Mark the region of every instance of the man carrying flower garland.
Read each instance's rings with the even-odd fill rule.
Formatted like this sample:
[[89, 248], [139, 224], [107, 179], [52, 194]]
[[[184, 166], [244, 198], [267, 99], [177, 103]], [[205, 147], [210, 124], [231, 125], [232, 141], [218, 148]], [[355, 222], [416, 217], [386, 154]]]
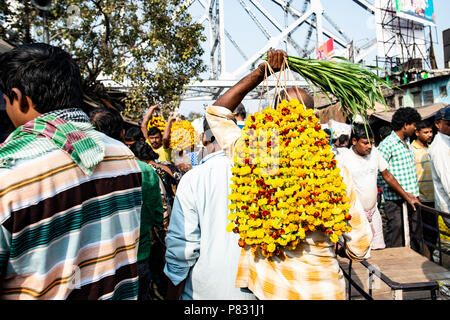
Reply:
[[169, 146], [170, 144], [170, 131], [172, 125], [176, 118], [174, 117], [170, 117], [167, 122], [166, 127], [163, 135], [160, 129], [156, 127], [152, 127], [147, 129], [148, 122], [152, 117], [154, 112], [160, 108], [158, 104], [157, 104], [150, 107], [147, 112], [144, 116], [141, 126], [141, 130], [147, 142], [152, 148], [159, 156], [158, 161], [161, 162], [171, 162], [171, 153], [172, 151]]
[[[335, 250], [335, 245], [324, 232], [318, 230], [307, 234], [305, 239], [299, 244], [295, 250], [284, 250], [280, 256], [274, 256], [267, 258], [257, 249], [254, 253], [250, 246], [244, 244], [241, 254], [235, 285], [241, 288], [248, 288], [260, 299], [288, 299], [299, 300], [322, 299], [326, 300], [345, 299], [345, 281], [337, 260]], [[231, 88], [212, 105], [206, 109], [206, 118], [218, 143], [228, 157], [233, 160], [236, 144], [242, 132], [232, 119], [233, 112], [245, 96], [265, 79], [265, 62]], [[372, 236], [369, 223], [352, 184], [351, 176], [347, 169], [342, 168], [343, 183], [347, 186], [347, 194], [350, 201], [351, 231], [343, 234], [345, 252], [352, 260], [362, 260], [366, 255], [369, 249]], [[267, 54], [267, 62], [275, 72], [280, 71], [287, 53], [281, 50], [270, 50]], [[313, 108], [313, 100], [304, 90], [292, 88], [288, 92], [288, 97], [303, 101], [307, 108]]]

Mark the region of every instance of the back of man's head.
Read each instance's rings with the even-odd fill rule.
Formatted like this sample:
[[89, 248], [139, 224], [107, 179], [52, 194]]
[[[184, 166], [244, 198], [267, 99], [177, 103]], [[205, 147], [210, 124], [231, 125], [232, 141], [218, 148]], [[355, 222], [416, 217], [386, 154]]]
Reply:
[[392, 118], [391, 124], [392, 128], [394, 131], [398, 131], [402, 129], [405, 124], [409, 125], [421, 121], [421, 116], [416, 109], [409, 107], [405, 107], [397, 110], [394, 114]]
[[124, 138], [125, 141], [139, 141], [144, 140], [144, 137], [142, 132], [140, 128], [136, 127], [131, 127], [127, 130], [126, 130]]
[[[282, 90], [279, 95], [279, 99], [282, 100], [287, 99], [285, 100], [295, 99], [299, 100], [299, 102], [303, 104], [307, 109], [314, 109], [314, 105], [315, 105], [313, 97], [306, 92], [306, 90], [299, 88], [294, 87], [290, 87], [285, 90]], [[275, 97], [275, 104], [278, 104], [278, 97]]]
[[206, 119], [207, 118], [204, 118], [203, 123], [203, 131], [206, 141], [213, 143], [215, 140], [215, 138], [213, 134], [211, 129], [210, 128], [209, 124]]
[[247, 114], [245, 108], [243, 104], [241, 103], [235, 110], [235, 112], [234, 110], [235, 115], [241, 117], [244, 121], [245, 119]]
[[[78, 108], [82, 107], [83, 97], [80, 72], [78, 67], [75, 62], [67, 52], [57, 47], [42, 43], [34, 43], [20, 46], [0, 55], [0, 90], [12, 101], [16, 98], [16, 94], [11, 89], [16, 88], [20, 90], [23, 96], [29, 97], [34, 104], [35, 110], [40, 113], [69, 108]], [[21, 102], [21, 108], [26, 108], [29, 106]], [[28, 110], [21, 110], [25, 112]]]
[[392, 130], [391, 126], [390, 125], [388, 126], [382, 126], [379, 130], [379, 134], [381, 139], [384, 140], [385, 138], [391, 134]]
[[91, 122], [95, 129], [109, 136], [110, 137], [120, 141], [122, 137], [123, 131], [123, 120], [119, 112], [113, 109], [108, 108], [97, 108], [89, 114]]

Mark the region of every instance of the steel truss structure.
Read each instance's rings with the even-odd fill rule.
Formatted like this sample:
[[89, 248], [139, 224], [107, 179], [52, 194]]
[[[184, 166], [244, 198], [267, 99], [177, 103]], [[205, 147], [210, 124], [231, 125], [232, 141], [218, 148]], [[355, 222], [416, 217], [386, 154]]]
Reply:
[[[403, 65], [402, 69], [410, 69], [415, 68], [419, 70], [433, 69], [430, 53], [433, 42], [431, 34], [431, 27], [418, 22], [400, 17], [396, 13], [395, 4], [395, 0], [376, 0], [376, 17], [378, 45], [377, 64], [382, 68], [386, 70], [394, 70]], [[408, 62], [409, 66], [405, 65]]]
[[[208, 38], [209, 44], [206, 51], [209, 58], [209, 73], [203, 81], [190, 84], [186, 93], [183, 98], [184, 101], [206, 100], [216, 100], [226, 89], [231, 87], [246, 74], [255, 68], [261, 57], [271, 48], [279, 48], [284, 44], [293, 55], [311, 58], [316, 48], [332, 37], [336, 47], [336, 55], [344, 56], [356, 62], [361, 62], [366, 57], [377, 50], [377, 40], [375, 36], [362, 46], [356, 47], [351, 39], [346, 33], [332, 18], [330, 13], [326, 12], [320, 0], [266, 0], [263, 6], [262, 0], [227, 0], [227, 5], [234, 5], [241, 6], [246, 13], [249, 24], [255, 24], [257, 28], [264, 36], [266, 41], [250, 56], [238, 42], [234, 40], [228, 29], [230, 21], [224, 19], [226, 9], [224, 0], [185, 0], [188, 7], [194, 5], [201, 6], [203, 13], [198, 22], [204, 25]], [[230, 43], [244, 60], [240, 66], [231, 72], [227, 72], [227, 43]], [[361, 7], [370, 15], [374, 15], [376, 10], [374, 4], [365, 0], [347, 0]], [[286, 82], [287, 86], [307, 87], [305, 82], [292, 73]], [[258, 87], [245, 98], [248, 99], [256, 99], [260, 94], [262, 88]], [[276, 19], [273, 10], [273, 4], [284, 13], [284, 19]], [[295, 35], [301, 28], [306, 34], [302, 39], [302, 43], [296, 40]], [[271, 90], [276, 84], [276, 79], [272, 79], [265, 85]], [[269, 32], [269, 26], [276, 31]], [[268, 8], [268, 1], [271, 5], [271, 9]]]

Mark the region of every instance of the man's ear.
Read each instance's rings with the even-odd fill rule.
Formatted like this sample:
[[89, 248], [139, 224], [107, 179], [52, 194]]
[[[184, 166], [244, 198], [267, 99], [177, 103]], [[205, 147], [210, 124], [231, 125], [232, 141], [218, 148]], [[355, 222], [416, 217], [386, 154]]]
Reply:
[[11, 101], [11, 105], [16, 99], [18, 102], [20, 110], [22, 113], [26, 113], [29, 111], [30, 107], [34, 109], [34, 105], [31, 99], [23, 94], [20, 89], [16, 88], [12, 88], [13, 97], [13, 101]]
[[202, 144], [205, 146], [208, 146], [206, 145], [210, 142], [206, 139], [206, 136], [204, 132], [202, 132], [201, 135]]

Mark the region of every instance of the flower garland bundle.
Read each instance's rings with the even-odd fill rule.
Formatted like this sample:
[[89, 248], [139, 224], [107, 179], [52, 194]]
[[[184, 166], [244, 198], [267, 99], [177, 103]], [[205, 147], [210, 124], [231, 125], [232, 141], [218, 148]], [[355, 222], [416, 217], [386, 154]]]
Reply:
[[187, 149], [191, 149], [200, 142], [199, 134], [196, 131], [190, 122], [186, 120], [182, 120], [180, 121], [175, 121], [172, 125], [171, 129], [171, 133], [170, 148], [176, 151], [181, 151]]
[[348, 221], [352, 218], [348, 213], [350, 207], [345, 186], [340, 175], [325, 133], [321, 128], [318, 120], [310, 109], [306, 110], [298, 100], [283, 101], [278, 105], [277, 110], [268, 108], [251, 116], [247, 121], [237, 145], [232, 172], [232, 179], [228, 221], [227, 231], [240, 234], [239, 246], [249, 245], [255, 250], [260, 248], [264, 256], [269, 257], [282, 254], [282, 249], [294, 250], [307, 235], [315, 231], [323, 231], [332, 242], [336, 243], [340, 235], [351, 230]]
[[147, 126], [147, 130], [148, 130], [152, 127], [157, 127], [161, 132], [161, 134], [164, 134], [165, 126], [166, 128], [166, 123], [165, 119], [161, 116], [153, 116], [149, 121]]

